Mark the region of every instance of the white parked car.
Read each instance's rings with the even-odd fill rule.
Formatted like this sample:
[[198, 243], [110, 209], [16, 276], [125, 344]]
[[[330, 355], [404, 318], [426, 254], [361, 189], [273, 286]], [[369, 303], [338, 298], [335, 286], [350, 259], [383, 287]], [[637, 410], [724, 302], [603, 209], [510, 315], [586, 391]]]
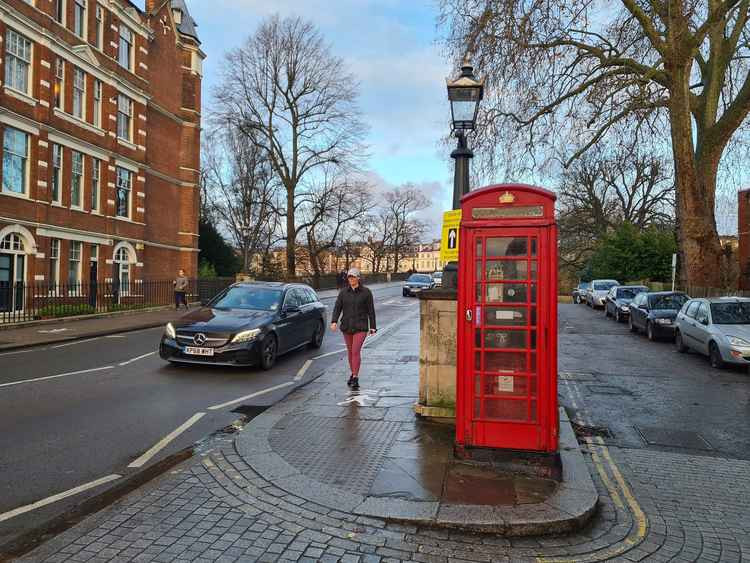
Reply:
[[431, 274], [435, 285], [437, 287], [441, 287], [442, 285], [442, 280], [443, 272], [441, 271], [436, 271]]
[[586, 294], [586, 302], [589, 307], [596, 308], [603, 308], [605, 304], [607, 294], [612, 287], [620, 285], [618, 281], [610, 279], [596, 279], [591, 282], [591, 285]]

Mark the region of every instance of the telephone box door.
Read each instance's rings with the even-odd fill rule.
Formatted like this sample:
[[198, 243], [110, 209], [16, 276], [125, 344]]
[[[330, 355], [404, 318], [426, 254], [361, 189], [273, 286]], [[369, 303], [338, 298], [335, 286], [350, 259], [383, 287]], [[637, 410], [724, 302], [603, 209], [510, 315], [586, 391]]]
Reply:
[[473, 446], [526, 450], [547, 451], [557, 449], [546, 429], [550, 427], [550, 411], [544, 403], [551, 393], [555, 393], [547, 373], [551, 359], [544, 351], [548, 349], [548, 315], [543, 314], [550, 308], [546, 289], [551, 277], [549, 252], [557, 250], [549, 239], [552, 230], [542, 227], [489, 227], [466, 230], [462, 235], [462, 260], [469, 258], [474, 262], [462, 283], [459, 306], [463, 307], [463, 326], [459, 336], [459, 348], [464, 376], [459, 380], [462, 417], [456, 423], [465, 425], [459, 432], [460, 442]]

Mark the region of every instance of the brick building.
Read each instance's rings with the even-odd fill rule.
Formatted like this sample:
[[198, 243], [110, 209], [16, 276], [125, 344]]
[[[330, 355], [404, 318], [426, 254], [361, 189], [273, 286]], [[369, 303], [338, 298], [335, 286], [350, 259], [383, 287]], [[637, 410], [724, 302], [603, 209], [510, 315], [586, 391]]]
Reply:
[[[201, 84], [203, 54], [192, 19], [183, 0], [146, 0], [145, 12], [127, 0], [1, 0], [0, 5], [0, 135], [3, 141], [0, 174], [0, 282], [55, 283], [118, 283], [125, 291], [142, 280], [171, 278], [180, 267], [194, 277], [197, 269]], [[5, 293], [0, 308], [21, 307], [22, 297]]]

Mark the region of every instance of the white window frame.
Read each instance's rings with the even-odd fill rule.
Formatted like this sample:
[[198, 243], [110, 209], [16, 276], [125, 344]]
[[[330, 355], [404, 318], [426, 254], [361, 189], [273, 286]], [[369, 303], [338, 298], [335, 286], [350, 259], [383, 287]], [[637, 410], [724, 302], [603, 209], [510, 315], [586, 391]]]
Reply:
[[[118, 217], [122, 217], [130, 220], [132, 216], [132, 186], [133, 172], [125, 168], [117, 166], [116, 169], [116, 182], [115, 205], [115, 215]], [[126, 204], [127, 208], [126, 215], [121, 214], [120, 199], [121, 190], [127, 190], [127, 200]], [[127, 185], [123, 180], [127, 177]]]
[[[133, 109], [133, 100], [122, 94], [118, 94], [117, 101], [117, 137], [132, 143]], [[127, 136], [122, 135], [125, 124], [127, 127]]]
[[[31, 88], [33, 77], [33, 42], [23, 35], [8, 27], [5, 38], [6, 43], [5, 54], [5, 75], [4, 73], [5, 86], [31, 97]], [[19, 85], [19, 70], [21, 73], [20, 81], [25, 83]]]
[[64, 112], [65, 90], [65, 60], [60, 57], [57, 57], [55, 63], [55, 70], [53, 92], [53, 106]]
[[100, 189], [101, 181], [101, 160], [97, 158], [92, 158], [92, 170], [90, 202], [92, 212], [98, 212], [99, 210]]
[[[55, 203], [61, 203], [63, 159], [63, 148], [61, 144], [52, 143], [51, 147], [52, 163], [52, 184], [50, 187], [50, 193], [51, 201]], [[55, 186], [57, 188], [57, 192], [55, 195]]]
[[51, 239], [50, 244], [50, 254], [49, 258], [50, 262], [49, 279], [48, 281], [50, 285], [54, 285], [55, 289], [50, 289], [50, 293], [56, 293], [57, 287], [59, 284], [59, 261], [60, 239]]
[[[82, 39], [86, 39], [87, 35], [87, 17], [88, 13], [87, 8], [87, 0], [73, 0], [73, 33]], [[80, 21], [79, 18], [79, 13], [80, 15]]]
[[119, 280], [118, 278], [119, 292], [120, 297], [129, 295], [131, 266], [131, 258], [129, 249], [121, 245], [121, 248], [116, 249], [113, 255], [113, 263], [119, 264]]
[[[22, 191], [19, 192], [11, 189], [5, 189], [7, 175], [3, 173], [2, 185], [0, 185], [0, 193], [9, 194], [21, 197], [29, 197], [30, 155], [30, 147], [31, 137], [28, 133], [12, 127], [6, 126], [3, 135], [3, 141], [2, 145], [3, 149], [2, 167], [5, 168], [6, 155], [21, 159], [22, 163]], [[21, 155], [13, 152], [7, 149], [5, 143], [5, 136], [10, 132], [20, 133], [25, 139], [25, 154]]]
[[[120, 66], [130, 71], [133, 67], [134, 41], [135, 34], [130, 28], [123, 24], [120, 25], [118, 36], [118, 42], [117, 61]], [[126, 56], [127, 60], [123, 60]]]
[[95, 78], [93, 85], [93, 110], [92, 121], [94, 126], [101, 128], [102, 124], [102, 99], [103, 85], [101, 80]]
[[67, 15], [67, 4], [66, 0], [55, 0], [54, 5], [54, 10], [53, 19], [58, 23], [64, 27], [66, 27]]
[[103, 50], [104, 40], [104, 7], [97, 3], [95, 6], [95, 16], [96, 26], [94, 42], [95, 47], [99, 50]]
[[[69, 244], [67, 278], [68, 290], [68, 295], [81, 295], [81, 271], [82, 243], [79, 241], [70, 241]], [[70, 277], [72, 272], [74, 274], [74, 278]]]
[[72, 111], [72, 115], [84, 121], [86, 120], [86, 73], [81, 69], [77, 67], [73, 67], [73, 90]]
[[[84, 154], [78, 151], [72, 150], [71, 153], [71, 181], [70, 188], [71, 208], [79, 209], [83, 208], [84, 164], [85, 166]], [[77, 194], [77, 204], [75, 200], [74, 194]], [[79, 160], [79, 167], [76, 162], [76, 161]]]

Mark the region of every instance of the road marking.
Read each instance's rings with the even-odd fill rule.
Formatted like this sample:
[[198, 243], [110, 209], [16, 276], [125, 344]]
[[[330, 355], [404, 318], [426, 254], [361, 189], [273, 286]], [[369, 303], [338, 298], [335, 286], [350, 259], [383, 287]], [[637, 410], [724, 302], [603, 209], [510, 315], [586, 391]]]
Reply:
[[156, 351], [151, 351], [153, 352], [146, 353], [137, 357], [119, 363], [118, 365], [120, 366], [124, 366], [137, 361], [144, 358], [148, 357], [157, 353]]
[[76, 340], [62, 344], [56, 345], [50, 348], [55, 349], [69, 346], [93, 341], [98, 339], [101, 337], [93, 337], [95, 338], [91, 338], [80, 340]]
[[63, 499], [96, 487], [103, 484], [119, 479], [121, 475], [115, 474], [107, 476], [46, 498], [1, 514], [0, 515], [0, 522], [7, 520], [19, 515], [53, 503]]
[[315, 360], [323, 358], [329, 356], [337, 354], [339, 354], [346, 351], [346, 348], [342, 348], [344, 349], [339, 349], [334, 351], [319, 355], [312, 358], [312, 360]]
[[9, 383], [0, 384], [0, 388], [18, 385], [26, 383], [31, 383], [76, 375], [108, 370], [115, 367], [112, 365], [100, 367], [54, 375], [11, 382]]
[[295, 381], [290, 381], [251, 394], [220, 404], [208, 407], [208, 410], [217, 410], [240, 402], [286, 387], [297, 384]]
[[294, 378], [294, 381], [298, 381], [302, 379], [307, 370], [313, 362], [313, 360], [312, 359], [308, 359], [303, 365], [297, 373]]
[[142, 455], [128, 465], [128, 468], [137, 468], [141, 467], [145, 464], [172, 441], [205, 415], [203, 412], [198, 412], [181, 425], [159, 441]]
[[116, 335], [106, 335], [105, 338], [113, 338], [111, 339], [118, 338], [126, 338], [126, 336], [118, 334], [114, 334]]
[[38, 349], [31, 349], [14, 351], [2, 353], [0, 353], [0, 356], [14, 355], [28, 353], [35, 351], [39, 351], [47, 348], [40, 348], [42, 349], [36, 348]]
[[41, 334], [54, 334], [67, 331], [71, 329], [68, 328], [57, 328], [59, 329], [41, 330], [36, 331]]

